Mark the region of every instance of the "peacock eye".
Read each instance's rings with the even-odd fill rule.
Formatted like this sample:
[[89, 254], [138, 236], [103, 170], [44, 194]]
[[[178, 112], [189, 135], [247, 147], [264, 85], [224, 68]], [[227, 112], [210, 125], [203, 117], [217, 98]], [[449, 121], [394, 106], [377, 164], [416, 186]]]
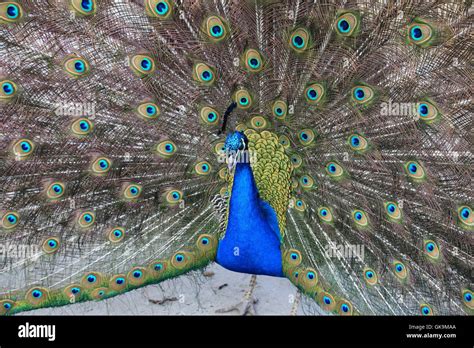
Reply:
[[71, 132], [72, 130], [73, 134], [81, 136], [89, 134], [92, 130], [93, 129], [93, 125], [91, 121], [86, 118], [80, 118], [78, 119], [72, 123], [71, 128]]
[[8, 100], [15, 96], [16, 92], [17, 92], [17, 88], [16, 84], [12, 81], [8, 80], [4, 80], [0, 82], [1, 87], [0, 94], [0, 100]]
[[200, 109], [200, 115], [201, 123], [202, 123], [207, 126], [214, 126], [218, 124], [219, 119], [219, 115], [217, 111], [213, 108], [209, 106], [205, 106]]
[[462, 294], [462, 298], [464, 303], [471, 308], [473, 308], [473, 302], [472, 304], [473, 295], [471, 291], [469, 290], [464, 290]]
[[368, 285], [375, 285], [377, 282], [377, 276], [374, 270], [373, 270], [369, 268], [364, 270], [364, 278]]
[[387, 217], [392, 221], [397, 222], [401, 220], [401, 212], [399, 208], [397, 203], [393, 202], [386, 202], [384, 203], [386, 214], [387, 212]]
[[292, 154], [290, 158], [291, 164], [295, 170], [296, 169], [299, 168], [302, 164], [302, 157], [300, 155], [296, 154]]
[[262, 130], [266, 128], [268, 124], [267, 120], [264, 117], [260, 116], [254, 116], [250, 121], [250, 126], [256, 130]]
[[298, 138], [301, 144], [305, 146], [311, 145], [314, 141], [315, 137], [315, 134], [313, 130], [309, 129], [302, 129], [298, 134]]
[[263, 69], [264, 65], [263, 59], [262, 56], [257, 50], [253, 49], [249, 49], [247, 50], [246, 50], [241, 59], [242, 59], [242, 64], [244, 68], [245, 69], [250, 72], [259, 72]]
[[237, 107], [241, 109], [249, 109], [252, 105], [252, 99], [249, 92], [244, 89], [242, 89], [235, 92], [233, 100], [237, 103]]
[[211, 172], [211, 168], [212, 168], [209, 162], [205, 161], [201, 161], [197, 163], [196, 163], [194, 167], [194, 170], [196, 174], [201, 175], [209, 175]]
[[329, 162], [326, 166], [326, 171], [331, 177], [336, 178], [342, 177], [343, 173], [344, 175], [344, 171], [343, 169], [338, 163], [334, 162]]
[[286, 117], [287, 113], [287, 103], [282, 100], [277, 100], [273, 103], [272, 108], [272, 112], [274, 116], [278, 119], [283, 119]]
[[148, 16], [157, 18], [161, 19], [165, 19], [169, 18], [172, 12], [172, 8], [170, 2], [167, 0], [146, 0], [145, 2], [146, 8], [146, 12]]
[[142, 191], [142, 186], [137, 184], [129, 184], [124, 188], [123, 193], [124, 198], [128, 200], [133, 200], [139, 198], [140, 195]]
[[325, 295], [323, 292], [323, 295], [321, 297], [322, 302], [325, 307], [331, 307], [333, 303], [333, 297], [326, 293]]
[[304, 212], [306, 209], [306, 204], [302, 199], [296, 198], [298, 199], [293, 198], [294, 206], [295, 209], [300, 212]]
[[110, 170], [111, 164], [111, 160], [105, 157], [97, 157], [92, 163], [91, 168], [93, 173], [97, 175], [101, 175], [106, 173]]
[[209, 16], [205, 21], [204, 26], [204, 30], [207, 35], [211, 41], [216, 42], [218, 42], [222, 40], [226, 37], [227, 33], [227, 26], [221, 18], [216, 16]]
[[426, 304], [422, 304], [420, 307], [421, 314], [425, 316], [428, 316], [433, 314], [432, 310], [430, 306]]
[[43, 244], [43, 251], [48, 254], [51, 254], [55, 252], [59, 249], [60, 244], [58, 239], [56, 238], [49, 238], [45, 240]]
[[314, 105], [319, 103], [323, 97], [325, 93], [325, 89], [323, 85], [318, 83], [314, 83], [307, 86], [304, 93], [305, 93], [305, 97], [308, 104]]
[[351, 149], [359, 153], [361, 153], [365, 151], [368, 147], [368, 143], [366, 139], [362, 136], [358, 134], [353, 134], [349, 136], [348, 142]]
[[361, 210], [354, 210], [352, 213], [352, 217], [355, 223], [359, 226], [364, 227], [368, 225], [368, 218], [365, 212]]
[[23, 12], [22, 8], [19, 4], [11, 2], [5, 2], [0, 4], [0, 23], [14, 23], [20, 21], [23, 16]]
[[77, 78], [87, 75], [90, 70], [90, 67], [88, 62], [83, 58], [81, 58], [76, 56], [72, 56], [68, 58], [67, 58], [64, 63], [64, 70], [71, 76]]
[[172, 156], [177, 150], [175, 143], [170, 140], [167, 140], [162, 142], [157, 145], [156, 150], [159, 156], [164, 158], [168, 158]]
[[360, 23], [359, 14], [357, 13], [348, 12], [343, 14], [339, 15], [336, 20], [336, 32], [341, 36], [347, 37], [355, 35], [360, 25], [358, 24]]
[[182, 191], [176, 190], [170, 190], [165, 193], [165, 198], [166, 202], [170, 205], [174, 205], [179, 204], [183, 197], [183, 195]]
[[309, 46], [310, 36], [307, 30], [303, 28], [297, 28], [290, 36], [290, 41], [289, 43], [291, 48], [298, 53], [301, 53], [307, 50]]
[[474, 224], [474, 216], [473, 216], [471, 207], [462, 205], [464, 206], [462, 206], [458, 207], [458, 214], [459, 220], [464, 227], [466, 227], [471, 228]]
[[21, 139], [14, 143], [13, 148], [13, 153], [17, 159], [22, 160], [27, 158], [32, 154], [35, 147], [34, 143], [30, 140], [26, 139]]
[[123, 239], [125, 235], [125, 229], [122, 227], [115, 227], [111, 229], [110, 229], [108, 233], [108, 240], [112, 242], [113, 243], [117, 243], [123, 240]]
[[348, 302], [342, 302], [341, 304], [340, 302], [338, 313], [342, 315], [351, 315], [352, 313], [352, 305]]
[[372, 101], [374, 97], [374, 90], [370, 87], [368, 86], [361, 85], [354, 87], [352, 90], [352, 100], [357, 104], [361, 105], [365, 105]]
[[204, 63], [196, 63], [193, 69], [193, 77], [195, 81], [199, 82], [204, 85], [208, 86], [212, 85], [215, 81], [215, 77], [214, 68], [212, 68], [208, 65]]
[[165, 2], [161, 1], [156, 5], [156, 12], [161, 16], [165, 15], [168, 12], [169, 8], [169, 7]]
[[136, 110], [137, 114], [142, 118], [146, 120], [155, 119], [160, 115], [160, 109], [157, 104], [149, 102], [147, 102], [139, 105]]
[[423, 101], [423, 102], [418, 103], [415, 110], [417, 115], [418, 115], [420, 120], [429, 124], [436, 120], [439, 117], [440, 113], [437, 107], [432, 103], [427, 101]]
[[416, 22], [411, 24], [408, 28], [408, 40], [413, 44], [421, 46], [426, 46], [430, 42], [433, 37], [433, 30], [429, 24], [418, 22]]
[[95, 13], [97, 8], [96, 0], [72, 0], [71, 3], [72, 9], [77, 13], [83, 16], [87, 16], [91, 15]]
[[404, 264], [398, 261], [394, 261], [393, 263], [393, 267], [394, 273], [399, 279], [403, 280], [406, 278], [407, 278], [408, 273], [406, 268]]
[[415, 181], [419, 182], [424, 180], [426, 177], [424, 168], [418, 162], [414, 161], [407, 161], [404, 166], [407, 173], [409, 177]]
[[35, 298], [41, 298], [43, 295], [42, 291], [38, 290], [34, 290], [32, 293], [32, 296]]
[[9, 229], [13, 228], [18, 225], [18, 224], [20, 220], [19, 215], [17, 212], [11, 212], [6, 212], [1, 219], [1, 227], [6, 228], [4, 229]]
[[8, 82], [6, 82], [2, 84], [2, 89], [5, 95], [10, 95], [14, 92], [14, 88], [12, 84]]
[[305, 189], [310, 189], [314, 187], [314, 179], [309, 175], [305, 175], [301, 177], [299, 181], [302, 188]]
[[1, 304], [3, 302], [3, 307], [5, 311], [9, 311], [13, 306], [13, 302], [11, 302], [8, 300], [4, 300], [4, 301], [0, 301]]
[[213, 25], [210, 30], [212, 36], [215, 37], [221, 37], [223, 34], [223, 29], [221, 25]]
[[149, 75], [153, 73], [155, 71], [156, 67], [155, 61], [151, 55], [145, 54], [139, 54], [131, 57], [130, 61], [131, 61], [130, 67], [135, 74], [140, 77], [144, 77]]
[[318, 208], [318, 215], [323, 222], [327, 223], [331, 223], [333, 220], [333, 216], [329, 208], [327, 207], [322, 207]]
[[207, 115], [207, 120], [210, 122], [214, 122], [217, 118], [217, 116], [215, 112], [209, 112]]
[[426, 255], [432, 259], [438, 259], [440, 255], [439, 247], [438, 246], [434, 241], [430, 240], [425, 240], [424, 243], [424, 251], [425, 255]]
[[93, 212], [89, 211], [80, 214], [77, 221], [79, 226], [83, 228], [85, 228], [89, 227], [93, 225], [95, 221], [95, 215]]

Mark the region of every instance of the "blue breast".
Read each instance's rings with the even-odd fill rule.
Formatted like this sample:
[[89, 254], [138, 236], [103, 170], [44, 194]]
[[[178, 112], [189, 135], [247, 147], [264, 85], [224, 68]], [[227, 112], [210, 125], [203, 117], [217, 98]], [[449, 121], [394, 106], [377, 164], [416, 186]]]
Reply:
[[246, 163], [238, 163], [235, 171], [231, 197], [229, 205], [229, 213], [226, 233], [223, 239], [219, 241], [216, 260], [221, 265], [226, 268], [238, 272], [276, 276], [283, 277], [281, 261], [280, 236], [276, 214], [270, 205], [260, 199], [250, 164]]

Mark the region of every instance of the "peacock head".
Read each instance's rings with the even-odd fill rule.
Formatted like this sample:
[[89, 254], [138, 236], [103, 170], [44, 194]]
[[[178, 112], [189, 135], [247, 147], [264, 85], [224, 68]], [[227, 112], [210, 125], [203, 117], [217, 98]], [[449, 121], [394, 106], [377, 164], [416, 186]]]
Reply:
[[248, 139], [244, 133], [239, 131], [231, 133], [227, 135], [224, 147], [226, 156], [226, 160], [228, 167], [230, 173], [232, 173], [238, 163], [245, 163], [250, 162], [251, 158], [247, 155], [248, 153]]
[[237, 153], [237, 151], [243, 151], [248, 148], [247, 147], [248, 143], [248, 139], [243, 132], [237, 131], [231, 133], [227, 135], [224, 147], [226, 152], [229, 153]]

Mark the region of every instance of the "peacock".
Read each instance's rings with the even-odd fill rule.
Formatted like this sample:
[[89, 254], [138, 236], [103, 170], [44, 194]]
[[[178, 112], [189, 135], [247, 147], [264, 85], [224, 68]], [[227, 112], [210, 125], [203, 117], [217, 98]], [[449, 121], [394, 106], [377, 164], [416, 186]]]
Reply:
[[0, 314], [10, 315], [29, 310], [104, 299], [206, 267], [213, 261], [229, 270], [253, 275], [243, 302], [247, 310], [257, 275], [287, 277], [301, 293], [330, 315], [473, 315], [473, 233], [474, 227], [472, 179], [473, 11], [470, 1], [416, 0], [129, 0], [28, 0], [0, 2], [0, 277]]

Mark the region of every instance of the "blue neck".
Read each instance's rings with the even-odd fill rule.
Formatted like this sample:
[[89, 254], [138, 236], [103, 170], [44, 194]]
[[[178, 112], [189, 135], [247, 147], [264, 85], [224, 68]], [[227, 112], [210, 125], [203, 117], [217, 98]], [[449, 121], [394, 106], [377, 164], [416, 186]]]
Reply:
[[219, 243], [216, 261], [224, 267], [238, 272], [282, 276], [280, 242], [279, 238], [275, 232], [276, 215], [271, 207], [260, 199], [254, 177], [249, 163], [237, 163], [235, 171], [231, 197], [229, 204], [229, 212], [227, 228], [225, 236]]

